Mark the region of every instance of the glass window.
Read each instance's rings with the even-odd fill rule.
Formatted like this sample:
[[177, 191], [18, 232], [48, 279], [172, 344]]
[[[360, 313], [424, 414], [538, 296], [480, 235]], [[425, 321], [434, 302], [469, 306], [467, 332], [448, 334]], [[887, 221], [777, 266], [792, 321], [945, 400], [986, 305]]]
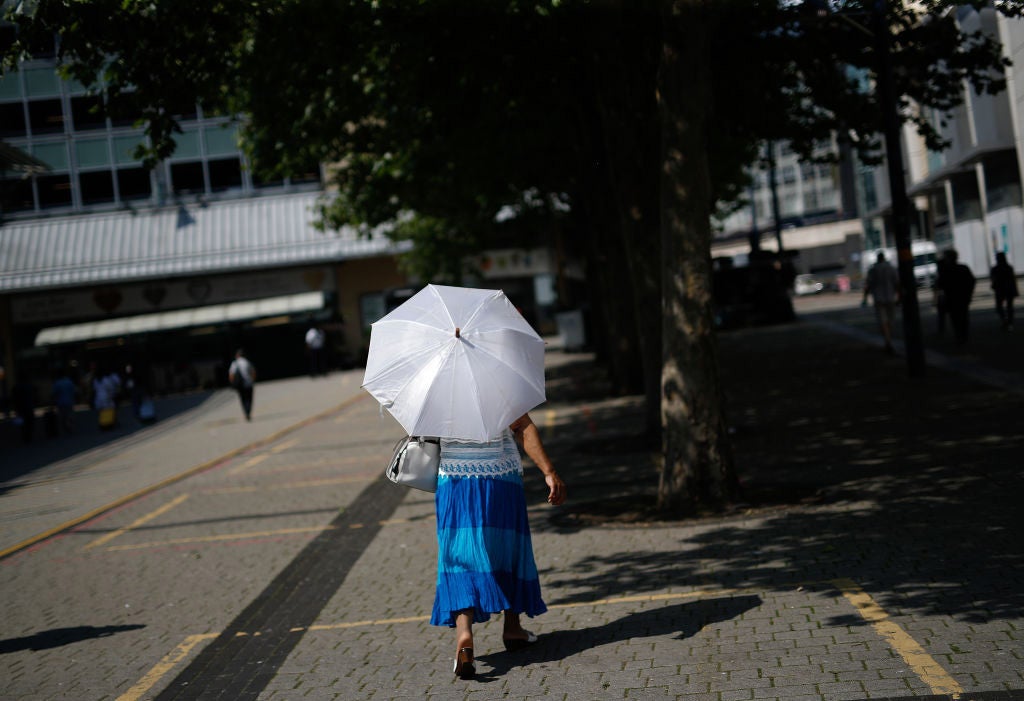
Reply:
[[150, 173], [147, 169], [140, 167], [134, 168], [122, 168], [117, 170], [118, 189], [122, 200], [149, 199], [152, 191]]
[[87, 95], [71, 98], [71, 106], [74, 129], [78, 131], [83, 131], [97, 129], [106, 129], [106, 120], [103, 110], [102, 98], [94, 95]]
[[176, 194], [199, 193], [205, 192], [205, 184], [202, 163], [198, 162], [171, 163], [172, 192]]
[[64, 142], [36, 144], [32, 147], [32, 155], [49, 165], [51, 169], [59, 171], [68, 169], [68, 158], [66, 146]]
[[39, 204], [41, 208], [70, 206], [72, 202], [70, 175], [55, 175], [53, 176], [41, 176], [36, 179], [39, 198]]
[[0, 200], [3, 212], [30, 211], [34, 209], [34, 202], [31, 184], [31, 179], [15, 178], [5, 181], [0, 189]]
[[108, 105], [112, 126], [116, 128], [129, 128], [134, 127], [144, 119], [141, 110], [124, 102], [129, 98], [125, 98], [121, 104], [113, 104]]
[[238, 152], [238, 132], [237, 125], [226, 125], [223, 127], [216, 127], [203, 129], [206, 140], [207, 154], [212, 156], [216, 155], [231, 154]]
[[81, 95], [88, 92], [89, 88], [75, 78], [68, 78], [65, 82], [65, 88], [68, 93], [74, 95]]
[[240, 159], [235, 158], [208, 161], [208, 166], [210, 181], [210, 189], [214, 192], [238, 188], [242, 188], [242, 176]]
[[116, 164], [126, 164], [137, 163], [140, 159], [135, 158], [134, 153], [137, 147], [145, 143], [145, 137], [139, 134], [124, 136], [117, 136], [113, 137], [114, 156]]
[[0, 103], [0, 136], [7, 137], [22, 137], [27, 135], [23, 109], [23, 105], [20, 101], [11, 103]]
[[201, 156], [199, 137], [199, 131], [187, 131], [181, 134], [177, 134], [173, 137], [176, 144], [176, 148], [172, 158], [197, 158]]
[[21, 82], [19, 73], [13, 70], [1, 76], [0, 77], [0, 99], [16, 99], [22, 97]]
[[76, 154], [78, 161], [78, 166], [82, 168], [86, 168], [109, 165], [110, 161], [107, 143], [106, 139], [91, 139], [87, 140], [80, 140], [75, 143]]
[[79, 174], [80, 191], [83, 204], [91, 204], [113, 202], [114, 198], [113, 178], [110, 171], [105, 170]]
[[45, 97], [56, 96], [60, 94], [60, 82], [54, 68], [50, 67], [23, 70], [26, 82], [26, 92], [29, 97]]
[[64, 118], [60, 99], [34, 101], [29, 103], [29, 117], [32, 134], [64, 133]]

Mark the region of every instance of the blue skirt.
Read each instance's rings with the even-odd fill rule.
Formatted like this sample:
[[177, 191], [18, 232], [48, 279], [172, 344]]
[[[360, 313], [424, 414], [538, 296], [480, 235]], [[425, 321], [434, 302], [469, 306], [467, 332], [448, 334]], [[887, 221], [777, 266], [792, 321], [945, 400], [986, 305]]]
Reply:
[[432, 625], [455, 627], [455, 612], [472, 609], [474, 622], [486, 622], [491, 614], [507, 610], [533, 617], [548, 610], [541, 598], [539, 579], [533, 553], [521, 473], [510, 472], [501, 475], [464, 477], [440, 475], [435, 498], [437, 519], [438, 557], [437, 585], [431, 620]]

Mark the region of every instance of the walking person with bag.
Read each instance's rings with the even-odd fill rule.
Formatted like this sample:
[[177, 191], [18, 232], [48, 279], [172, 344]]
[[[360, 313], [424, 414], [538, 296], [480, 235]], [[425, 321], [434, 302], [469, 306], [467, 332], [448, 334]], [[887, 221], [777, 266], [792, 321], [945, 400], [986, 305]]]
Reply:
[[430, 623], [456, 629], [455, 677], [466, 679], [476, 676], [473, 624], [486, 622], [493, 613], [504, 613], [502, 640], [507, 651], [518, 650], [537, 642], [538, 637], [522, 627], [521, 615], [535, 616], [545, 612], [530, 535], [520, 447], [544, 475], [548, 502], [556, 507], [566, 501], [566, 487], [544, 449], [538, 430], [527, 412], [545, 401], [544, 342], [502, 291], [429, 284], [372, 326], [363, 387], [401, 424], [410, 438], [400, 441], [385, 474], [395, 482], [435, 492], [438, 560], [435, 596]]
[[229, 367], [228, 374], [229, 383], [235, 388], [238, 393], [243, 412], [247, 421], [251, 421], [251, 415], [253, 402], [254, 386], [256, 378], [256, 370], [254, 366], [245, 356], [244, 350], [240, 348], [236, 351], [235, 358]]
[[431, 624], [456, 628], [455, 675], [464, 680], [475, 676], [473, 624], [486, 622], [493, 613], [504, 612], [502, 641], [507, 651], [519, 650], [537, 641], [537, 636], [521, 627], [521, 613], [531, 617], [545, 612], [532, 546], [527, 513], [522, 464], [517, 442], [542, 472], [549, 491], [546, 501], [555, 506], [565, 503], [567, 487], [555, 471], [543, 447], [538, 428], [527, 414], [518, 419], [496, 439], [484, 443], [443, 438], [435, 499], [438, 546], [438, 574]]

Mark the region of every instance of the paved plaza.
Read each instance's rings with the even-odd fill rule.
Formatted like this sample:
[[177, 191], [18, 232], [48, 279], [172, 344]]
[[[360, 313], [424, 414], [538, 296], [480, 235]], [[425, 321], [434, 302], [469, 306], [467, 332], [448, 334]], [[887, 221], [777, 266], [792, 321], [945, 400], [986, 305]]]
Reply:
[[644, 444], [641, 398], [608, 396], [591, 354], [548, 351], [548, 402], [533, 412], [557, 468], [569, 485], [569, 503], [550, 508], [539, 473], [528, 466], [526, 482], [535, 550], [549, 612], [526, 623], [542, 640], [526, 652], [505, 652], [498, 619], [476, 629], [477, 679], [466, 682], [452, 677], [453, 633], [429, 625], [436, 555], [432, 495], [398, 488], [380, 477], [400, 428], [359, 389], [360, 371], [260, 384], [252, 423], [246, 423], [230, 391], [167, 401], [157, 424], [98, 439], [84, 430], [63, 446], [51, 443], [5, 449], [0, 507], [0, 590], [3, 594], [0, 645], [0, 699], [257, 699], [630, 699], [838, 701], [872, 698], [1024, 699], [1024, 566], [1020, 503], [1024, 490], [1024, 330], [1004, 335], [983, 300], [973, 311], [974, 336], [965, 348], [935, 333], [929, 309], [922, 309], [930, 368], [926, 378], [909, 379], [903, 357], [883, 354], [871, 312], [837, 296], [800, 300], [795, 323], [724, 332], [719, 339], [735, 456], [745, 498], [727, 513], [670, 521], [651, 518], [657, 466]]

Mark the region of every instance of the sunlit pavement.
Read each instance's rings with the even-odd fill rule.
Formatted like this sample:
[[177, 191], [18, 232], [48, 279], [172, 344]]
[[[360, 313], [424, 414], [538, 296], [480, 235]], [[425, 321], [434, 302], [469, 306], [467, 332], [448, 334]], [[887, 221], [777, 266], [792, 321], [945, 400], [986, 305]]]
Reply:
[[[67, 511], [16, 517], [37, 508], [28, 496], [55, 479], [95, 501], [120, 502], [0, 560], [3, 603], [0, 697], [15, 699], [257, 698], [262, 699], [731, 699], [1024, 698], [1024, 573], [1018, 515], [1022, 486], [1021, 396], [958, 371], [931, 367], [925, 378], [908, 378], [903, 356], [886, 356], [873, 336], [873, 317], [854, 294], [797, 300], [798, 322], [722, 333], [719, 342], [743, 501], [724, 515], [669, 521], [647, 520], [657, 483], [655, 462], [641, 450], [642, 404], [637, 397], [606, 398], [591, 356], [550, 350], [548, 403], [532, 413], [571, 492], [569, 505], [547, 507], [536, 471], [526, 473], [531, 522], [548, 613], [526, 624], [542, 636], [536, 647], [514, 654], [503, 651], [500, 620], [476, 626], [477, 680], [465, 683], [451, 676], [454, 635], [429, 626], [435, 556], [432, 496], [382, 483], [380, 473], [399, 428], [357, 392], [357, 376], [285, 382], [265, 392], [267, 424], [224, 423], [241, 413], [231, 400], [196, 409], [159, 433], [105, 446], [99, 460], [40, 467], [0, 497], [5, 537], [10, 523], [32, 517], [39, 534], [68, 522]], [[973, 342], [962, 350], [929, 343], [930, 349], [974, 366], [1014, 366], [989, 354], [1017, 341], [986, 327], [988, 310], [978, 307]]]

